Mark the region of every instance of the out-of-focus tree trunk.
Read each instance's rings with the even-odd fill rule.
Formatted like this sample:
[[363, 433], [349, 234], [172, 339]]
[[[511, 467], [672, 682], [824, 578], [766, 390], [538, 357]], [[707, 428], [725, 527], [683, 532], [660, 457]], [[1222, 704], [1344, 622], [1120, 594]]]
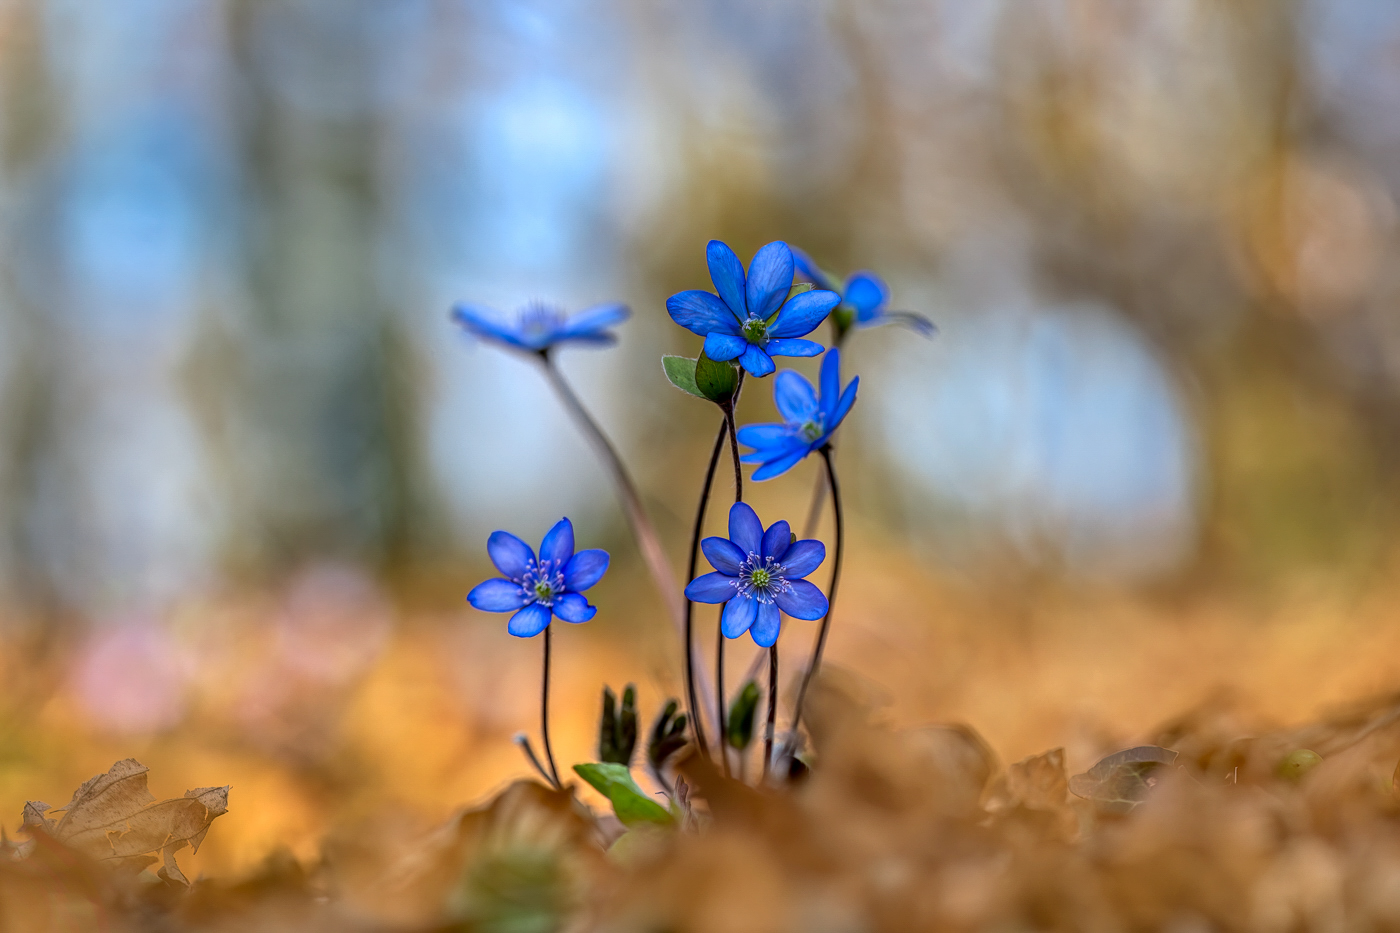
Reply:
[[227, 382], [204, 393], [206, 400], [228, 393], [232, 403], [211, 433], [231, 486], [233, 567], [244, 572], [280, 574], [315, 556], [328, 555], [385, 567], [409, 556], [424, 501], [413, 355], [379, 271], [383, 196], [378, 163], [382, 126], [373, 97], [379, 44], [366, 20], [373, 4], [354, 2], [329, 8], [315, 3], [231, 0], [230, 17], [236, 85], [234, 102], [244, 185], [241, 226], [248, 308], [202, 351], [215, 377]]

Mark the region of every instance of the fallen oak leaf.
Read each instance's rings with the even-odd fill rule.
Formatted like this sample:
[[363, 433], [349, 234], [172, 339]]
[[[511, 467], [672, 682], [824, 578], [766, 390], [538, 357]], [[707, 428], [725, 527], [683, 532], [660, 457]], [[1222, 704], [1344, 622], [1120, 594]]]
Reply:
[[90, 779], [77, 790], [69, 804], [60, 811], [65, 815], [57, 822], [44, 816], [50, 808], [41, 802], [26, 803], [23, 816], [25, 828], [43, 832], [59, 842], [122, 873], [134, 874], [161, 859], [165, 863], [158, 874], [165, 880], [187, 885], [188, 881], [175, 863], [174, 853], [187, 846], [197, 853], [213, 819], [226, 812], [229, 786], [198, 788], [187, 792], [183, 797], [157, 801], [147, 787], [148, 769], [132, 758], [116, 762], [108, 772]]
[[1109, 812], [1128, 813], [1142, 803], [1151, 787], [1156, 783], [1155, 772], [1162, 767], [1173, 764], [1178, 756], [1177, 752], [1156, 746], [1139, 746], [1115, 753], [1102, 759], [1086, 772], [1072, 776], [1069, 780], [1069, 790], [1077, 796], [1091, 800]]

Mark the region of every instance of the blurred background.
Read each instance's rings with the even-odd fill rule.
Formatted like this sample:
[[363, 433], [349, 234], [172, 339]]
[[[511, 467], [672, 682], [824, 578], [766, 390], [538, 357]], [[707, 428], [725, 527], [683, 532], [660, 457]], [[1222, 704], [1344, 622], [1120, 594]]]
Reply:
[[[232, 805], [198, 858], [211, 872], [244, 866], [280, 843], [309, 858], [330, 826], [386, 809], [431, 820], [524, 771], [509, 735], [535, 726], [537, 644], [507, 637], [504, 618], [468, 610], [463, 595], [486, 574], [484, 535], [503, 526], [534, 542], [561, 514], [615, 556], [594, 624], [561, 632], [556, 698], [561, 759], [588, 759], [600, 683], [638, 682], [645, 716], [679, 689], [680, 652], [602, 470], [531, 364], [463, 337], [447, 320], [453, 301], [631, 305], [620, 348], [563, 352], [561, 366], [627, 456], [679, 568], [717, 413], [664, 385], [659, 355], [700, 348], [664, 314], [668, 294], [708, 285], [703, 244], [720, 237], [747, 259], [765, 241], [786, 239], [835, 272], [872, 268], [891, 282], [895, 307], [925, 313], [942, 328], [934, 342], [892, 327], [852, 335], [844, 369], [862, 376], [860, 401], [838, 445], [852, 535], [842, 607], [828, 658], [867, 682], [903, 721], [966, 718], [1012, 759], [1064, 743], [1075, 764], [1226, 684], [1266, 714], [1285, 718], [1400, 681], [1397, 568], [1400, 435], [1400, 7], [1389, 0], [878, 0], [661, 3], [457, 0], [2, 0], [0, 21], [0, 821], [13, 829], [24, 799], [64, 800], [78, 783], [130, 754], [151, 765], [158, 797], [231, 781]], [[766, 520], [804, 515], [817, 468], [810, 463], [749, 495]], [[740, 421], [772, 419], [769, 384], [750, 385]], [[797, 670], [813, 628], [793, 622], [787, 657]], [[753, 649], [730, 652], [736, 684]], [[718, 519], [733, 484], [720, 472]]]

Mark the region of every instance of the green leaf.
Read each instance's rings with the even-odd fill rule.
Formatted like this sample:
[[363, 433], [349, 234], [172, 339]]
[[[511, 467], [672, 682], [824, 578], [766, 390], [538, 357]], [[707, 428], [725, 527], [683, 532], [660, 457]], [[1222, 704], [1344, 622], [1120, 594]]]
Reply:
[[735, 697], [730, 709], [727, 724], [727, 739], [730, 746], [741, 751], [747, 748], [752, 740], [754, 729], [756, 710], [760, 696], [760, 689], [754, 681], [749, 681]]
[[668, 355], [662, 358], [664, 372], [672, 385], [691, 395], [701, 398], [706, 398], [697, 385], [696, 376], [696, 367], [697, 361], [680, 356]]
[[584, 780], [609, 799], [613, 805], [615, 814], [624, 825], [654, 824], [669, 825], [675, 821], [671, 813], [644, 793], [632, 779], [629, 769], [623, 765], [612, 763], [584, 763], [574, 765], [573, 770]]
[[695, 382], [702, 396], [717, 403], [724, 404], [732, 399], [738, 387], [738, 369], [733, 363], [713, 361], [702, 352], [696, 362], [695, 375]]

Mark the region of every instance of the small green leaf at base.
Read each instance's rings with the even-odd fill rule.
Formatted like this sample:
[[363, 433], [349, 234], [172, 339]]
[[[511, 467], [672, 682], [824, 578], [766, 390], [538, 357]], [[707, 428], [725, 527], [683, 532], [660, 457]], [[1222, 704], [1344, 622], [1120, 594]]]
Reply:
[[696, 360], [678, 356], [668, 355], [662, 357], [663, 369], [671, 384], [689, 394], [699, 398], [707, 397], [700, 391], [696, 381]]
[[644, 793], [632, 779], [629, 769], [623, 765], [612, 763], [584, 763], [574, 765], [573, 770], [585, 781], [609, 799], [619, 820], [628, 827], [645, 824], [671, 825], [674, 821], [674, 815]]
[[703, 397], [722, 405], [732, 400], [738, 388], [738, 368], [734, 363], [711, 360], [702, 352], [696, 362], [695, 371], [695, 384]]

